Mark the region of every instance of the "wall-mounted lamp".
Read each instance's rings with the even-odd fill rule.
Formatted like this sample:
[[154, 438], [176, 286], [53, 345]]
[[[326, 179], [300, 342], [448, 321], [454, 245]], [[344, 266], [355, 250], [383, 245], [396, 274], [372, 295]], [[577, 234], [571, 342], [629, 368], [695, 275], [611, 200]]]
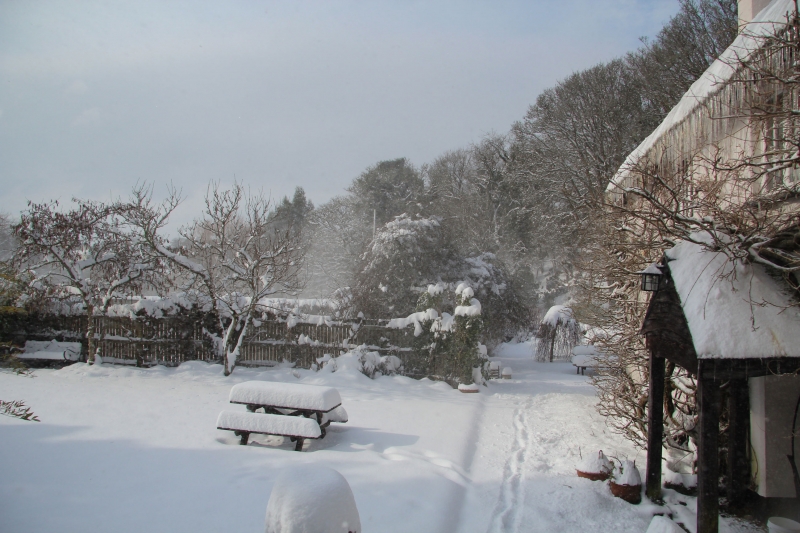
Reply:
[[654, 263], [639, 273], [641, 276], [641, 291], [653, 292], [657, 291], [661, 286], [664, 275], [658, 264]]

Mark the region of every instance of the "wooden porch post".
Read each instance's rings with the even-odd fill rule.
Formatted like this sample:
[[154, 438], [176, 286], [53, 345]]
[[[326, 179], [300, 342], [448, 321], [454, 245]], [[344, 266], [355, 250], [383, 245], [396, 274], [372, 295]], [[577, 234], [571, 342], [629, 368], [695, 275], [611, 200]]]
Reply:
[[727, 494], [730, 507], [740, 506], [744, 501], [749, 478], [750, 467], [747, 457], [747, 434], [749, 418], [749, 392], [747, 379], [732, 379], [729, 383], [728, 408], [729, 412], [727, 477], [728, 481]]
[[715, 380], [713, 375], [707, 375], [711, 369], [703, 369], [709, 363], [701, 358], [698, 362], [698, 380], [697, 397], [699, 406], [698, 478], [697, 521], [697, 533], [718, 533], [719, 509], [719, 460], [718, 455], [720, 396], [719, 383]]
[[663, 410], [664, 396], [665, 362], [664, 358], [658, 357], [651, 352], [649, 359], [649, 388], [648, 411], [647, 457], [646, 470], [646, 495], [651, 501], [661, 500], [661, 478], [663, 430]]

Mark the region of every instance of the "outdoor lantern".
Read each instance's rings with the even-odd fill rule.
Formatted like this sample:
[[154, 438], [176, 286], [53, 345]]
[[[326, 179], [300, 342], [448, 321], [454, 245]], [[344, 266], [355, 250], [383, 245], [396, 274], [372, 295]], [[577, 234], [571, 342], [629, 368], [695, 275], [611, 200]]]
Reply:
[[641, 290], [650, 292], [654, 292], [658, 290], [662, 279], [664, 275], [657, 264], [653, 263], [644, 270], [638, 273], [642, 276]]

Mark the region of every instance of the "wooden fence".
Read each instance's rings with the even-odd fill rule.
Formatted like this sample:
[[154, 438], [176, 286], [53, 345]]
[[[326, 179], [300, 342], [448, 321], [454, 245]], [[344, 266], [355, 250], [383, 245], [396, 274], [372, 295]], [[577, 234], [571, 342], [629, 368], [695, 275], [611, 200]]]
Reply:
[[[366, 345], [372, 350], [399, 356], [416, 368], [420, 364], [413, 364], [413, 328], [391, 329], [386, 327], [386, 321], [374, 320], [359, 320], [351, 322], [327, 321], [321, 324], [301, 323], [290, 324], [280, 320], [268, 320], [249, 326], [236, 364], [247, 366], [273, 366], [285, 360], [307, 369], [325, 354], [334, 356], [360, 345]], [[197, 315], [156, 318], [150, 317], [92, 317], [100, 355], [107, 362], [140, 366], [164, 365], [173, 366], [189, 360], [221, 362], [214, 345], [217, 336], [211, 335], [214, 325], [207, 323], [208, 317], [202, 314]], [[21, 345], [26, 340], [82, 341], [85, 358], [86, 344], [85, 335], [87, 316], [40, 316], [30, 318], [16, 330], [12, 340]]]

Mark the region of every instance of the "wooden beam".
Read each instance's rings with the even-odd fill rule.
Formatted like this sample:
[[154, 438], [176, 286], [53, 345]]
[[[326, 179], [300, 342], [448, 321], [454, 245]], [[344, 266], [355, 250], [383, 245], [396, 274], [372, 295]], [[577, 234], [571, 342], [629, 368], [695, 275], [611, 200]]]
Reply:
[[719, 433], [720, 395], [719, 382], [703, 368], [707, 361], [700, 359], [699, 364], [699, 373], [697, 391], [699, 410], [698, 474], [697, 525], [697, 533], [718, 533], [719, 513], [719, 464], [718, 449]]
[[703, 367], [700, 372], [719, 381], [725, 381], [735, 379], [743, 379], [768, 375], [775, 375], [800, 372], [800, 357], [766, 358], [753, 357], [744, 359], [703, 359]]
[[727, 498], [732, 509], [741, 506], [744, 502], [749, 481], [750, 465], [747, 456], [747, 439], [749, 420], [749, 394], [748, 383], [746, 379], [734, 379], [729, 382], [728, 399], [729, 422], [728, 427], [727, 487]]
[[665, 358], [654, 356], [651, 351], [649, 359], [649, 379], [648, 418], [647, 453], [646, 476], [646, 496], [653, 501], [661, 500], [661, 476], [663, 436], [663, 424], [665, 376]]

